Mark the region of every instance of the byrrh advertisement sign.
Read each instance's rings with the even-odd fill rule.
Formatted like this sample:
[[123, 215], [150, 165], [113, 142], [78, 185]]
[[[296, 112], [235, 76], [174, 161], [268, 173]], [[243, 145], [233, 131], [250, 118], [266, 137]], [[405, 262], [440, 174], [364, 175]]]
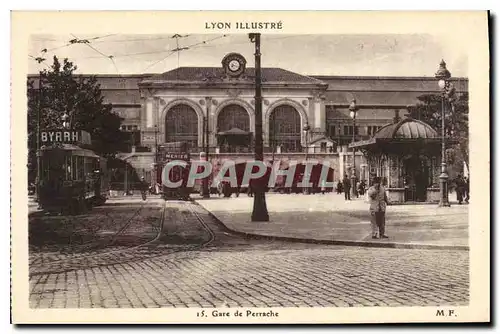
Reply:
[[60, 144], [65, 144], [69, 143], [74, 144], [91, 144], [91, 140], [90, 135], [87, 131], [80, 130], [52, 129], [54, 130], [45, 130], [40, 132], [40, 139], [41, 145], [46, 145], [59, 143]]

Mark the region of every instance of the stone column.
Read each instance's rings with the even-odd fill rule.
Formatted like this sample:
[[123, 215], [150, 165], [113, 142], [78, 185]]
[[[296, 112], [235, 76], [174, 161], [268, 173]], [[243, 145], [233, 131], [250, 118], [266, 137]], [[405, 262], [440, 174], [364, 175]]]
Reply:
[[147, 98], [146, 101], [146, 105], [145, 110], [146, 114], [145, 116], [146, 128], [149, 129], [153, 127], [153, 122], [154, 122], [153, 118], [153, 114], [154, 102], [152, 98]]
[[366, 179], [366, 172], [367, 164], [363, 163], [362, 165], [361, 163], [360, 169], [361, 167], [360, 176], [360, 180], [362, 181], [366, 181], [367, 177]]
[[314, 128], [320, 130], [321, 130], [323, 124], [323, 129], [324, 127], [323, 123], [322, 125], [321, 105], [321, 101], [319, 97], [315, 97], [313, 101], [314, 101]]
[[157, 126], [157, 137], [158, 143], [159, 145], [164, 143], [165, 142], [165, 138], [164, 119], [162, 119], [162, 111], [165, 106], [166, 106], [166, 102], [163, 98], [158, 98], [158, 103], [157, 108], [154, 112], [155, 116], [155, 123]]
[[307, 114], [309, 122], [309, 124], [312, 130], [315, 126], [315, 100], [313, 97], [309, 97], [307, 101]]
[[345, 168], [344, 163], [345, 165], [344, 158], [344, 152], [340, 151], [339, 154], [339, 175], [340, 179], [342, 179], [345, 173]]
[[209, 143], [210, 147], [216, 147], [217, 143], [216, 137], [217, 131], [217, 117], [215, 113], [216, 110], [218, 105], [219, 101], [215, 99], [212, 97], [211, 103], [212, 103], [208, 117], [209, 117], [209, 132], [210, 130], [209, 139]]

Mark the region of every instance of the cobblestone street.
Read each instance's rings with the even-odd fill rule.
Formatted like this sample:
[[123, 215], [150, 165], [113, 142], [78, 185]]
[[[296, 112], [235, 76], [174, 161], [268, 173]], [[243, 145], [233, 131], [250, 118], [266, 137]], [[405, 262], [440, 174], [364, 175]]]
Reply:
[[[106, 224], [108, 231], [127, 231], [119, 243], [100, 242], [98, 247], [86, 252], [70, 252], [65, 244], [63, 255], [54, 245], [49, 249], [30, 247], [30, 304], [31, 308], [202, 307], [259, 307], [384, 306], [467, 305], [469, 300], [469, 251], [458, 251], [346, 247], [285, 242], [268, 239], [247, 239], [230, 234], [202, 208], [194, 203], [170, 202], [162, 209], [163, 201], [149, 198], [146, 204], [127, 198], [132, 204], [132, 211], [121, 214], [133, 222], [124, 228], [126, 222], [112, 216], [117, 225], [113, 228]], [[93, 222], [101, 224], [124, 203], [115, 200], [102, 207], [95, 209]], [[162, 233], [152, 232], [151, 217], [156, 217], [158, 227], [163, 214]], [[146, 205], [136, 216], [129, 216], [142, 205]], [[149, 222], [148, 230], [139, 227]]]

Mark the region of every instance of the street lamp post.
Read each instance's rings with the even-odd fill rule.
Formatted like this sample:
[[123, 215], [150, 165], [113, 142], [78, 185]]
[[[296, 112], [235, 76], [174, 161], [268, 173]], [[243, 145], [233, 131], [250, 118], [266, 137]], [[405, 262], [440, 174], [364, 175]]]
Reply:
[[[206, 116], [204, 119], [204, 139], [203, 139], [205, 154], [205, 161], [209, 161], [209, 124], [210, 106], [212, 102], [212, 101], [211, 97], [206, 97]], [[210, 196], [209, 182], [209, 178], [208, 176], [204, 178], [203, 177], [202, 184], [203, 185], [202, 196], [204, 198], [209, 198]]]
[[[306, 164], [305, 165], [303, 178], [306, 178], [306, 170], [308, 158], [308, 134], [310, 130], [310, 128], [309, 124], [305, 124], [307, 125], [304, 125], [303, 129], [305, 136], [305, 160]], [[303, 192], [303, 193], [307, 195], [310, 194], [308, 186], [305, 186]]]
[[40, 203], [40, 185], [42, 172], [41, 151], [41, 144], [40, 140], [41, 132], [41, 125], [42, 101], [43, 96], [42, 77], [42, 71], [39, 72], [38, 89], [38, 98], [37, 115], [36, 144], [36, 149], [37, 171], [35, 184], [36, 190], [36, 198], [38, 203]]
[[[357, 196], [356, 181], [356, 166], [355, 155], [356, 151], [354, 147], [353, 148], [352, 155], [353, 159], [353, 163], [351, 177], [351, 195], [353, 198]], [[350, 116], [353, 120], [353, 127], [352, 142], [354, 143], [355, 141], [356, 119], [358, 108], [356, 104], [356, 100], [354, 99], [353, 98], [349, 107], [350, 112]]]
[[152, 178], [152, 184], [154, 191], [155, 194], [158, 194], [157, 184], [158, 182], [158, 158], [159, 154], [158, 149], [159, 151], [158, 140], [158, 123], [156, 123], [154, 129], [155, 127], [155, 149], [154, 164], [154, 168], [153, 172], [154, 174]]
[[[260, 41], [261, 33], [250, 33], [249, 37], [252, 43], [255, 43], [255, 120], [255, 161], [263, 161], [263, 145], [262, 122], [262, 83], [261, 62]], [[254, 192], [254, 202], [251, 220], [254, 222], [265, 222], [269, 221], [269, 216], [266, 202], [264, 185], [261, 179], [256, 181], [256, 188]]]
[[442, 92], [441, 97], [441, 155], [441, 173], [439, 177], [440, 181], [440, 198], [439, 207], [449, 207], [450, 205], [448, 195], [448, 179], [449, 177], [447, 173], [445, 137], [445, 101], [447, 89], [449, 88], [449, 78], [451, 77], [451, 73], [446, 69], [446, 64], [443, 59], [439, 66], [438, 70], [435, 74], [435, 78], [438, 79], [438, 85]]
[[70, 125], [68, 121], [69, 117], [69, 116], [66, 111], [61, 117], [61, 118], [63, 122], [63, 128], [68, 129], [70, 128]]
[[271, 164], [274, 164], [275, 154], [276, 147], [275, 142], [275, 133], [276, 129], [275, 128], [275, 118], [272, 114], [271, 116], [272, 126], [271, 125], [272, 131], [272, 135], [271, 133], [268, 135], [272, 136], [271, 139], [271, 143], [272, 155]]
[[155, 130], [155, 153], [154, 162], [157, 163], [158, 161], [158, 124], [155, 124], [154, 128]]

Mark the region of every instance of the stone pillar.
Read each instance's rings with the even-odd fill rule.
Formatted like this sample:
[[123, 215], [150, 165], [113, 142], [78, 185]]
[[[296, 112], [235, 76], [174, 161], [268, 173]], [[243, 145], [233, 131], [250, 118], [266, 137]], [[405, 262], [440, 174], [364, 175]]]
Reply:
[[307, 101], [307, 115], [311, 129], [314, 129], [315, 125], [315, 104], [314, 99], [313, 97], [309, 97]]
[[154, 112], [155, 116], [155, 124], [157, 125], [156, 132], [157, 130], [157, 135], [155, 135], [157, 138], [158, 145], [164, 144], [165, 140], [165, 130], [164, 119], [162, 119], [162, 111], [164, 107], [165, 109], [166, 103], [165, 99], [159, 98], [158, 98], [157, 108]]
[[213, 98], [212, 98], [211, 102], [212, 104], [210, 108], [210, 112], [208, 116], [209, 118], [209, 127], [208, 127], [210, 132], [209, 137], [209, 143], [210, 147], [216, 147], [217, 143], [216, 134], [217, 136], [217, 117], [215, 113], [216, 109], [217, 109], [218, 101]]
[[320, 130], [321, 130], [322, 126], [324, 129], [324, 124], [322, 124], [321, 109], [321, 100], [318, 98], [316, 98], [312, 101], [314, 101], [314, 128]]
[[146, 128], [150, 128], [153, 127], [153, 121], [154, 123], [153, 116], [153, 102], [154, 102], [152, 98], [147, 98], [146, 101], [145, 114], [146, 112], [145, 118]]
[[345, 173], [345, 171], [344, 152], [339, 152], [339, 175], [340, 179], [342, 179]]
[[367, 178], [366, 173], [367, 168], [367, 164], [363, 163], [362, 165], [361, 163], [360, 169], [361, 167], [360, 176], [360, 180], [362, 181], [366, 181]]
[[319, 99], [319, 105], [320, 113], [319, 111], [320, 121], [319, 128], [322, 133], [324, 134], [327, 132], [326, 125], [326, 116], [325, 97], [323, 96], [322, 95]]

